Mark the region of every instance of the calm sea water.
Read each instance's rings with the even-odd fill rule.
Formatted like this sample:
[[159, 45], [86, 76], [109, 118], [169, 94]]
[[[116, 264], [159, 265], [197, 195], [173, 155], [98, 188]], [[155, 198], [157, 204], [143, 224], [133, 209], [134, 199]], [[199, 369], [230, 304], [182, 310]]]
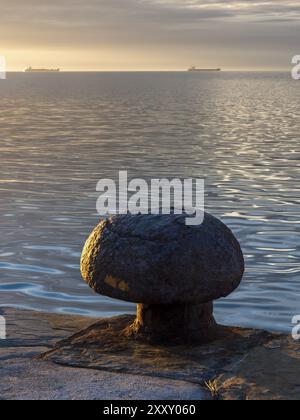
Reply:
[[216, 306], [217, 319], [223, 323], [290, 331], [292, 315], [300, 314], [300, 182], [300, 84], [292, 80], [289, 74], [265, 73], [212, 73], [208, 74], [178, 73], [86, 73], [62, 74], [9, 74], [7, 81], [0, 81], [0, 212], [0, 305], [68, 313], [107, 316], [135, 310], [132, 305], [94, 295], [80, 278], [79, 261], [84, 240], [99, 220], [95, 210], [96, 195], [95, 190], [96, 182], [103, 177], [116, 178], [118, 170], [128, 170], [131, 177], [201, 177], [206, 179], [206, 208], [230, 226], [242, 244], [246, 260], [247, 269], [242, 286], [227, 299], [219, 301]]

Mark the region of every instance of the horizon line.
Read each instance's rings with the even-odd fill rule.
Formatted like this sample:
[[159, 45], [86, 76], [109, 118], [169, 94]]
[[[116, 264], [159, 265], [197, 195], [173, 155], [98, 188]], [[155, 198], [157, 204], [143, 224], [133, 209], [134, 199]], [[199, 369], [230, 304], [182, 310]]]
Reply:
[[[94, 69], [96, 70], [90, 69], [60, 69], [60, 71], [55, 73], [80, 73], [84, 72], [97, 73], [113, 73], [111, 72], [119, 73], [123, 72], [126, 73], [133, 72], [131, 73], [144, 72], [167, 72], [180, 73], [178, 72], [188, 73], [188, 69], [175, 69], [177, 70], [171, 69], [124, 69], [120, 70], [114, 69], [110, 69], [106, 70], [102, 69]], [[268, 69], [264, 68], [260, 69], [221, 69], [221, 73], [228, 72], [287, 72], [291, 71], [289, 68], [275, 69]], [[17, 69], [15, 70], [6, 70], [6, 73], [27, 73], [23, 70]], [[48, 71], [38, 71], [34, 73], [52, 73], [51, 71], [47, 72]], [[204, 71], [205, 73], [205, 68]]]

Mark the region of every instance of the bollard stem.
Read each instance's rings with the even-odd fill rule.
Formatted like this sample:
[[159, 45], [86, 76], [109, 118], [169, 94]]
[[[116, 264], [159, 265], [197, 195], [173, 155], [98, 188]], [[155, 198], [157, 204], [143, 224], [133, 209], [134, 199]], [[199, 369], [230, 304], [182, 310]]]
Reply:
[[203, 304], [194, 304], [152, 305], [138, 304], [137, 309], [137, 316], [133, 324], [125, 330], [125, 334], [129, 337], [139, 338], [150, 341], [157, 342], [172, 342], [176, 343], [199, 342], [207, 342], [212, 340], [216, 337], [217, 325], [213, 316], [213, 302]]

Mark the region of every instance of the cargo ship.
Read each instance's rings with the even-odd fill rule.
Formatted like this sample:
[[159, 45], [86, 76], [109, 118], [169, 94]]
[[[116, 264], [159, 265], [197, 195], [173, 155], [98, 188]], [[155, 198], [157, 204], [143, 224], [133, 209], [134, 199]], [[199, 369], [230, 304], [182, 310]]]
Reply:
[[23, 71], [28, 72], [60, 72], [60, 69], [58, 68], [54, 69], [38, 68], [40, 69], [36, 68], [33, 68], [30, 66], [28, 67]]
[[198, 68], [194, 66], [192, 66], [187, 70], [190, 72], [220, 72], [221, 70], [221, 68]]

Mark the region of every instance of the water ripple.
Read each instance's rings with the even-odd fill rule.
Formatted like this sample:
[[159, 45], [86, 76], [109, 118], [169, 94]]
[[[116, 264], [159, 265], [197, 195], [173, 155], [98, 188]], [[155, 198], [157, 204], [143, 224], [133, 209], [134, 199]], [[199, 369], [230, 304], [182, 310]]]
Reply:
[[295, 94], [295, 84], [288, 75], [271, 73], [224, 73], [216, 75], [197, 75], [181, 73], [129, 74], [12, 75], [1, 85], [0, 118], [1, 131], [0, 152], [1, 175], [0, 182], [1, 235], [0, 250], [0, 304], [40, 310], [103, 316], [132, 311], [134, 306], [94, 295], [82, 281], [79, 272], [79, 259], [85, 239], [98, 220], [95, 210], [95, 184], [101, 178], [116, 178], [118, 170], [127, 169], [132, 177], [152, 178], [163, 177], [200, 177], [206, 180], [206, 208], [231, 227], [242, 244], [247, 268], [242, 286], [233, 295], [216, 303], [217, 319], [226, 323], [289, 331], [292, 316], [300, 312], [300, 219], [299, 215], [300, 195], [300, 96]]

